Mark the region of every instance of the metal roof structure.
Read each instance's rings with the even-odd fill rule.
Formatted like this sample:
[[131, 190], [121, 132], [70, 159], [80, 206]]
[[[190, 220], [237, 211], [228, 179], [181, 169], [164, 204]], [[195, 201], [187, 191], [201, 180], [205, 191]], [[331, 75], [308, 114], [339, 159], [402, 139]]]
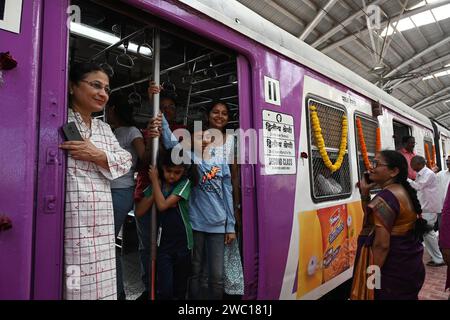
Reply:
[[450, 0], [276, 0], [236, 0], [269, 21], [343, 65], [425, 115], [450, 127]]

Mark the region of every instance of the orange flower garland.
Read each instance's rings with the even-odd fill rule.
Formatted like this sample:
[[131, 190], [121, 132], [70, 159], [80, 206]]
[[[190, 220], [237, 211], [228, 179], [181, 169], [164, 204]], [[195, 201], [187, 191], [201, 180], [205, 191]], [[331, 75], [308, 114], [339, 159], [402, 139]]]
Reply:
[[379, 127], [377, 127], [376, 132], [376, 152], [382, 151], [381, 150], [381, 128]]
[[432, 168], [435, 167], [436, 163], [436, 153], [435, 146], [433, 143], [432, 148], [432, 164], [431, 166]]
[[363, 132], [361, 121], [359, 118], [356, 118], [356, 122], [358, 135], [360, 143], [363, 160], [366, 170], [369, 170], [371, 167], [369, 159], [365, 142]]
[[429, 149], [427, 144], [425, 144], [425, 152], [427, 164], [428, 169], [429, 168], [431, 168], [431, 159]]

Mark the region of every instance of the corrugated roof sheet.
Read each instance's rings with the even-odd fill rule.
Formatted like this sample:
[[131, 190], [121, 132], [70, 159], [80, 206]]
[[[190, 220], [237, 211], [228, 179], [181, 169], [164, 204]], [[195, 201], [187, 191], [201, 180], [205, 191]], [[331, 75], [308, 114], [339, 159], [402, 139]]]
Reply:
[[[341, 25], [346, 19], [363, 9], [362, 1], [352, 0], [341, 0], [336, 2], [304, 41], [311, 45], [318, 39], [335, 27], [339, 27], [337, 32], [317, 47], [320, 51], [334, 43], [338, 50], [323, 51], [329, 56], [373, 83], [379, 82], [380, 76], [370, 71], [376, 63], [374, 56], [382, 56], [382, 62], [387, 66], [382, 75], [384, 76], [403, 63], [435, 44], [450, 36], [450, 18], [412, 28], [390, 36], [385, 39], [372, 32], [374, 47], [369, 33], [364, 31], [367, 27], [366, 13], [345, 26]], [[237, 0], [263, 17], [295, 36], [299, 37], [305, 29], [328, 2], [330, 0]], [[387, 84], [386, 91], [392, 90], [391, 94], [405, 103], [412, 106], [450, 85], [450, 75], [436, 79], [424, 80], [420, 77], [408, 74], [421, 66], [425, 65], [450, 53], [450, 40], [440, 46], [415, 59], [396, 72], [393, 76], [399, 79], [403, 77], [413, 77], [414, 79], [397, 86], [391, 86], [399, 80], [390, 78], [384, 79], [383, 84]], [[405, 10], [401, 17], [403, 1], [390, 0], [381, 2], [380, 8], [382, 15], [381, 22], [397, 17], [401, 18], [410, 12]], [[450, 103], [439, 102], [439, 98], [446, 93], [435, 98], [436, 103], [418, 110], [428, 117], [437, 117], [443, 113], [450, 111]], [[443, 67], [450, 62], [450, 57], [448, 62], [444, 61], [425, 69], [413, 72], [425, 74]], [[406, 10], [418, 4], [422, 0], [409, 0], [407, 4]], [[340, 45], [335, 44], [341, 40], [347, 38], [353, 34], [353, 38]], [[450, 117], [443, 120], [443, 124], [450, 125]], [[443, 4], [450, 4], [450, 1], [436, 0]], [[414, 9], [424, 12], [428, 7]], [[375, 1], [366, 0], [368, 6]], [[428, 5], [432, 5], [433, 0], [428, 0]], [[382, 54], [381, 48], [387, 47]], [[429, 14], [423, 13], [425, 18]], [[415, 17], [411, 21], [418, 21]]]

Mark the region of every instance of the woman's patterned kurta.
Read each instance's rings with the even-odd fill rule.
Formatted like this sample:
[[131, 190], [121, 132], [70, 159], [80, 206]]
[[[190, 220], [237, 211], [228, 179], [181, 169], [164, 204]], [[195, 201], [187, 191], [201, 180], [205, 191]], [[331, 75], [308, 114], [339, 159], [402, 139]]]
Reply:
[[66, 180], [65, 225], [64, 251], [65, 273], [65, 299], [76, 300], [116, 299], [116, 270], [115, 251], [114, 218], [110, 186], [110, 181], [119, 177], [128, 172], [131, 166], [131, 154], [121, 148], [109, 125], [97, 119], [92, 119], [91, 130], [86, 126], [79, 114], [70, 109], [68, 122], [75, 122], [83, 137], [88, 138], [98, 148], [105, 152], [108, 160], [109, 171], [102, 168], [91, 162], [74, 160], [69, 154], [68, 158]]

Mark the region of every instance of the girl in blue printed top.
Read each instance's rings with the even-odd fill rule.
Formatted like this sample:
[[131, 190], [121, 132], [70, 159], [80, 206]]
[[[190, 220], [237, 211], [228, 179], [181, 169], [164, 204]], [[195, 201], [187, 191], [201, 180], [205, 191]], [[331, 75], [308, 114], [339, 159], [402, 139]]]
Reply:
[[137, 204], [135, 212], [139, 218], [148, 213], [154, 202], [158, 210], [158, 239], [157, 262], [157, 299], [162, 300], [182, 300], [186, 298], [186, 293], [190, 267], [190, 251], [193, 246], [193, 236], [188, 211], [188, 202], [191, 191], [191, 182], [188, 178], [188, 166], [173, 164], [170, 149], [167, 153], [160, 153], [158, 164], [158, 170], [150, 166], [148, 174], [151, 182], [150, 186], [144, 190], [144, 198]]
[[[209, 156], [208, 148], [212, 146], [211, 136], [209, 130], [204, 131], [201, 127], [193, 131], [191, 138], [193, 150], [190, 154], [190, 158], [194, 162], [199, 179], [198, 184], [193, 187], [189, 203], [189, 215], [193, 230], [194, 244], [192, 262], [192, 273], [189, 296], [192, 299], [206, 299], [219, 300], [223, 298], [224, 256], [225, 245], [229, 245], [236, 239], [231, 177], [231, 173], [228, 164], [218, 160], [218, 158]], [[178, 144], [178, 139], [173, 135], [165, 118], [163, 116], [162, 129], [162, 140], [166, 148], [172, 148]], [[183, 144], [187, 142], [188, 139], [183, 139]]]

